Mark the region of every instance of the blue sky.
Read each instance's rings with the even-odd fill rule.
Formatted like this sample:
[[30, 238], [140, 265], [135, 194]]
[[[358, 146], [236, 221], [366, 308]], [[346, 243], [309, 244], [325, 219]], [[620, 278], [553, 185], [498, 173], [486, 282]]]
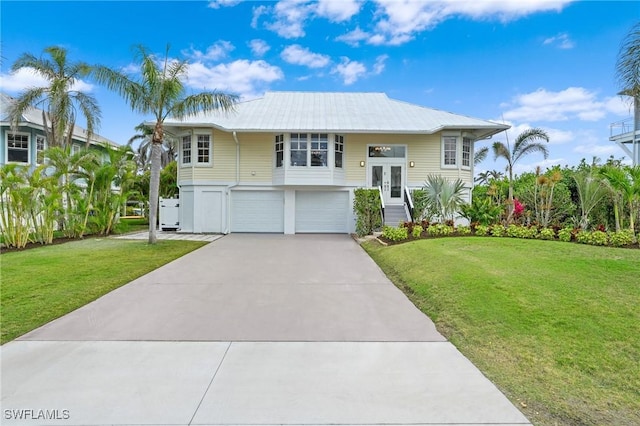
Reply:
[[[619, 98], [614, 76], [615, 62], [620, 42], [640, 16], [640, 1], [584, 1], [550, 0], [488, 1], [328, 0], [310, 2], [299, 0], [237, 2], [233, 0], [201, 1], [111, 1], [2, 1], [0, 8], [2, 61], [0, 88], [13, 96], [38, 81], [29, 71], [10, 75], [11, 64], [25, 51], [39, 56], [45, 47], [55, 45], [66, 47], [70, 60], [97, 63], [124, 70], [131, 70], [133, 45], [142, 45], [161, 55], [170, 43], [170, 57], [190, 60], [188, 87], [191, 92], [218, 89], [252, 100], [269, 90], [384, 92], [392, 98], [447, 111], [511, 124], [510, 140], [527, 127], [542, 127], [551, 135], [550, 156], [545, 162], [539, 154], [524, 158], [516, 172], [532, 171], [536, 166], [575, 165], [582, 159], [624, 157], [624, 151], [608, 140], [610, 123], [630, 117], [629, 105]], [[119, 97], [86, 80], [78, 85], [96, 97], [102, 109], [101, 135], [123, 144], [135, 133], [134, 126], [149, 118], [133, 114]], [[475, 170], [504, 170], [504, 163], [490, 157]], [[504, 133], [493, 139], [505, 140]]]

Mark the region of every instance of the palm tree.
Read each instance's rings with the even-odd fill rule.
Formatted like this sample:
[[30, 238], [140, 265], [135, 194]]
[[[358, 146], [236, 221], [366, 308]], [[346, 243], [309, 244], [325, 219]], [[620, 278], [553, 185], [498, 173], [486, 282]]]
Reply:
[[[138, 132], [127, 141], [127, 146], [131, 147], [135, 141], [141, 141], [136, 151], [135, 159], [139, 170], [144, 171], [150, 169], [150, 161], [152, 145], [153, 128], [142, 123], [134, 128]], [[178, 140], [173, 136], [165, 132], [165, 138], [163, 142], [161, 157], [161, 168], [164, 169], [177, 158]]]
[[460, 211], [461, 206], [465, 204], [464, 195], [466, 190], [464, 182], [459, 179], [451, 181], [440, 175], [428, 175], [423, 188], [423, 193], [424, 200], [420, 200], [426, 207], [425, 209], [428, 213], [430, 217], [436, 216], [442, 221], [453, 220], [456, 213]]
[[545, 159], [548, 158], [548, 148], [540, 141], [549, 142], [549, 137], [545, 131], [539, 128], [533, 128], [524, 131], [517, 136], [512, 149], [508, 141], [505, 143], [497, 141], [493, 144], [494, 159], [503, 158], [507, 161], [507, 165], [506, 170], [508, 174], [509, 183], [508, 196], [508, 221], [511, 217], [513, 212], [513, 170], [514, 166], [520, 159], [529, 154], [536, 152], [542, 153]]
[[[640, 20], [634, 24], [629, 32], [623, 40], [618, 53], [616, 64], [616, 78], [620, 91], [619, 95], [632, 97], [634, 105], [634, 131], [637, 133], [640, 129]], [[633, 166], [640, 165], [640, 142], [634, 132], [633, 149]]]
[[26, 53], [19, 57], [11, 68], [13, 72], [23, 68], [30, 68], [37, 74], [47, 80], [47, 86], [29, 88], [18, 97], [9, 109], [9, 115], [13, 128], [17, 127], [24, 112], [33, 107], [41, 108], [42, 112], [43, 128], [45, 129], [48, 145], [52, 147], [70, 145], [78, 111], [83, 115], [87, 125], [87, 144], [100, 122], [100, 109], [94, 97], [73, 88], [78, 80], [89, 75], [91, 67], [84, 62], [68, 63], [67, 58], [67, 52], [64, 48], [53, 46], [44, 49], [44, 53], [48, 54], [50, 58], [36, 57], [32, 54]]
[[135, 112], [153, 115], [154, 125], [151, 140], [151, 172], [149, 188], [149, 244], [156, 244], [156, 222], [159, 192], [162, 146], [164, 139], [164, 120], [170, 116], [179, 119], [201, 112], [208, 112], [216, 110], [228, 111], [233, 110], [237, 96], [214, 91], [185, 96], [183, 78], [187, 75], [188, 65], [186, 61], [171, 60], [168, 56], [169, 46], [167, 46], [164, 59], [160, 62], [142, 46], [137, 46], [136, 59], [140, 65], [141, 75], [138, 80], [104, 66], [95, 66], [93, 72], [95, 79], [110, 89], [120, 94]]
[[474, 157], [474, 166], [477, 165], [486, 159], [487, 156], [489, 151], [489, 147], [483, 147], [481, 148], [475, 152]]

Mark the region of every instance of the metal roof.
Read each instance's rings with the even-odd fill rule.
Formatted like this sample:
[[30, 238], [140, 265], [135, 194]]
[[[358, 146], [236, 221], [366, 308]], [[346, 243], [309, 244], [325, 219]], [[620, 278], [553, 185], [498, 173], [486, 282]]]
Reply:
[[[19, 123], [19, 126], [31, 125], [32, 126], [43, 130], [42, 114], [42, 110], [36, 108], [30, 107], [22, 114], [22, 118]], [[0, 114], [1, 112], [0, 122], [4, 125], [10, 126], [9, 108], [15, 99], [10, 96], [0, 92]], [[117, 146], [120, 145], [94, 132], [89, 142], [96, 145], [106, 143], [112, 146]], [[73, 138], [80, 141], [86, 141], [87, 135], [87, 130], [82, 127], [75, 125], [73, 133]]]
[[165, 126], [213, 126], [222, 130], [247, 132], [270, 131], [305, 131], [356, 133], [399, 133], [432, 134], [446, 129], [467, 130], [476, 134], [478, 138], [484, 138], [509, 128], [509, 126], [489, 121], [443, 111], [391, 99], [384, 93], [308, 92], [268, 92], [261, 98], [236, 104], [235, 112], [225, 113], [220, 112], [202, 113], [182, 120], [166, 119]]

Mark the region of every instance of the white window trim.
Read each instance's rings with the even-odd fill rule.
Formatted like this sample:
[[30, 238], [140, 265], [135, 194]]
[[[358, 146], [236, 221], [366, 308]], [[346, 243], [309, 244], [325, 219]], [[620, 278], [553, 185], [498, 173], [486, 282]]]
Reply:
[[[473, 139], [465, 136], [463, 136], [460, 145], [460, 167], [465, 170], [470, 170], [473, 164]], [[469, 164], [467, 165], [464, 164], [464, 142], [466, 138], [469, 142]]]
[[[461, 139], [459, 135], [451, 135], [443, 134], [441, 137], [441, 169], [457, 169], [461, 161], [460, 156], [461, 158], [461, 150], [460, 146], [461, 142], [460, 139]], [[456, 149], [455, 154], [455, 164], [445, 164], [445, 140], [450, 138], [455, 138], [455, 145]]]
[[[287, 163], [286, 158], [287, 160], [286, 153], [286, 147], [287, 143], [285, 138], [285, 134], [281, 133], [277, 133], [279, 134], [275, 134], [273, 140], [274, 168], [279, 170], [285, 168]], [[277, 152], [282, 152], [282, 162], [280, 166], [278, 166], [277, 161]], [[277, 149], [277, 144], [281, 144], [283, 150], [279, 151]], [[280, 138], [280, 141], [277, 139]]]
[[[39, 160], [39, 154], [41, 151], [44, 152], [48, 147], [47, 138], [43, 135], [36, 135], [36, 140], [35, 144], [36, 152], [36, 163], [40, 164], [44, 163], [46, 162], [46, 158], [42, 158], [42, 163]], [[39, 137], [40, 138], [42, 138], [43, 142], [43, 149], [38, 151], [38, 146], [37, 146]]]
[[[341, 134], [333, 134], [333, 141], [334, 141], [332, 150], [333, 154], [332, 164], [334, 169], [339, 170], [345, 170], [345, 166], [346, 162], [345, 157], [345, 135]], [[337, 150], [336, 152], [335, 145], [339, 143], [335, 140], [338, 138], [342, 139], [341, 140], [340, 144], [342, 147], [342, 151], [340, 151], [342, 155], [342, 166], [338, 167], [336, 165], [336, 156]]]
[[[17, 132], [7, 131], [5, 134], [5, 162], [15, 164], [29, 165], [32, 163], [31, 160], [32, 149], [31, 148], [32, 138], [30, 134], [25, 132]], [[13, 161], [9, 161], [9, 155], [8, 138], [10, 134], [13, 135], [27, 136], [27, 162]]]
[[[213, 135], [208, 132], [197, 132], [193, 134], [191, 145], [191, 161], [193, 162], [195, 152], [195, 163], [194, 163], [196, 167], [201, 166], [211, 166], [213, 162]], [[208, 153], [208, 158], [206, 162], [199, 161], [199, 153], [198, 140], [199, 136], [208, 136], [209, 140], [208, 141], [209, 146]], [[195, 147], [194, 144], [194, 138], [195, 140]]]
[[[193, 161], [193, 135], [189, 134], [182, 134], [180, 137], [179, 149], [180, 149], [179, 153], [180, 161], [180, 166], [191, 166]], [[184, 158], [184, 138], [187, 138], [185, 137], [189, 137], [190, 143], [189, 154], [190, 161], [185, 163]]]

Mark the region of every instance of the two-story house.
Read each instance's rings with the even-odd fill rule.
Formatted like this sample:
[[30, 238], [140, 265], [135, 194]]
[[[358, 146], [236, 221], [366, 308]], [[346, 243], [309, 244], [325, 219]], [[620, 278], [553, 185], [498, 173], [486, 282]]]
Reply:
[[[12, 97], [4, 93], [0, 93], [0, 165], [11, 163], [16, 163], [33, 166], [42, 161], [40, 153], [48, 147], [45, 131], [43, 127], [42, 110], [35, 108], [29, 108], [23, 115], [16, 129], [12, 129], [8, 111], [13, 101]], [[87, 140], [86, 130], [79, 126], [75, 126], [72, 139], [72, 151], [77, 151], [86, 146]], [[104, 144], [118, 146], [115, 142], [94, 133], [89, 140], [89, 145], [95, 149], [103, 149]]]
[[268, 92], [261, 98], [237, 104], [235, 112], [202, 114], [183, 120], [166, 120], [165, 128], [179, 137], [178, 181], [180, 188], [180, 224], [182, 232], [211, 233], [245, 232], [300, 233], [349, 233], [355, 230], [353, 207], [354, 189], [364, 187], [380, 188], [386, 206], [403, 205], [406, 191], [423, 185], [427, 174], [440, 174], [450, 179], [460, 178], [472, 189], [474, 144], [504, 130], [509, 126], [390, 99], [383, 93], [344, 93]]

